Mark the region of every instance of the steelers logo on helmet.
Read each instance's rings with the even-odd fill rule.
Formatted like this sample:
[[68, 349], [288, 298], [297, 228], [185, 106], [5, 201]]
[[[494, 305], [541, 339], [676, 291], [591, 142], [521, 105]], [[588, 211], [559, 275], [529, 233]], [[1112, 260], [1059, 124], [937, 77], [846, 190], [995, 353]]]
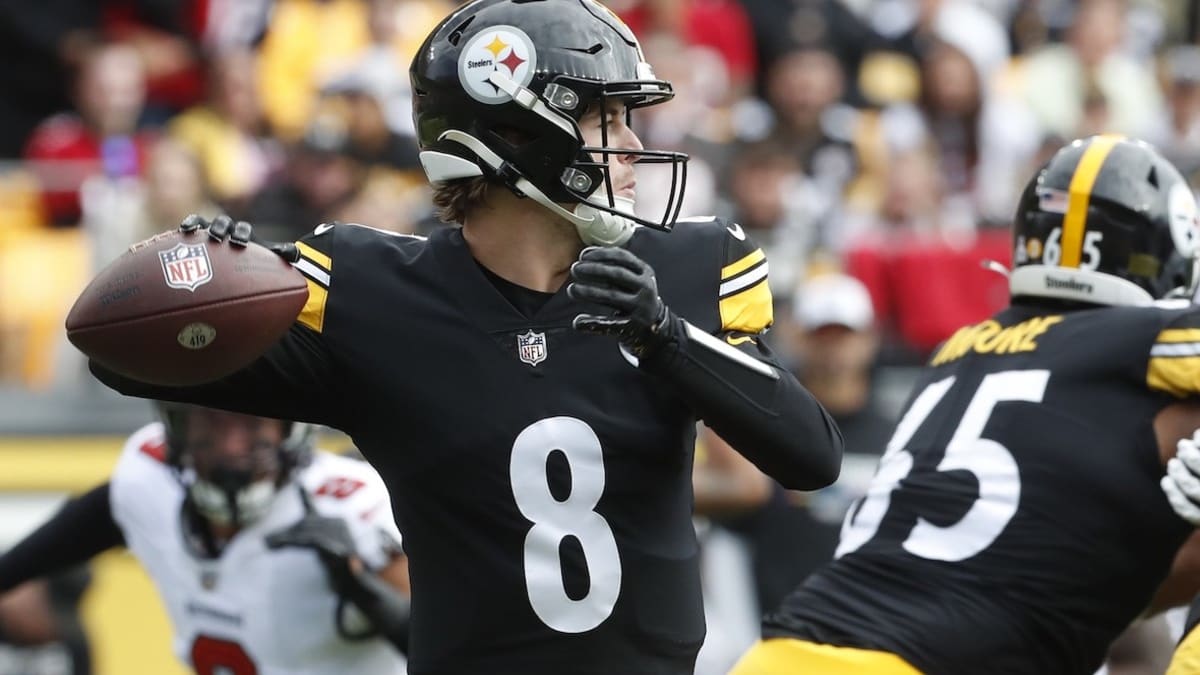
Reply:
[[1170, 228], [1172, 239], [1178, 251], [1185, 256], [1195, 255], [1200, 244], [1200, 226], [1196, 201], [1192, 191], [1186, 183], [1180, 182], [1172, 185], [1168, 197], [1168, 211]]
[[474, 99], [486, 104], [501, 104], [511, 100], [510, 95], [491, 82], [492, 73], [497, 71], [510, 78], [522, 87], [528, 85], [536, 72], [537, 56], [533, 43], [526, 33], [513, 26], [499, 25], [483, 31], [471, 38], [461, 52], [458, 65], [459, 78], [466, 92]]

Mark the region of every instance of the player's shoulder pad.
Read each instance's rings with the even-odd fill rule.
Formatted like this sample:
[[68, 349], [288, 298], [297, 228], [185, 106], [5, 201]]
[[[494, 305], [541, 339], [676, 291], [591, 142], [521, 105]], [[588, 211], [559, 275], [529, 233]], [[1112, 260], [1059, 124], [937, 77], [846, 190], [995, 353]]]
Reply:
[[375, 470], [364, 461], [325, 452], [316, 452], [312, 463], [302, 473], [301, 484], [311, 497], [313, 508], [320, 514], [343, 519], [354, 533], [359, 552], [370, 567], [376, 568], [385, 564], [392, 553], [398, 551], [402, 537], [396, 525], [387, 488]]
[[1187, 301], [1156, 303], [1161, 317], [1161, 327], [1151, 344], [1147, 369], [1147, 385], [1150, 389], [1167, 393], [1180, 398], [1200, 396], [1200, 306]]
[[308, 285], [309, 298], [301, 312], [298, 322], [317, 332], [323, 332], [328, 296], [333, 285], [336, 271], [344, 265], [358, 265], [365, 261], [362, 252], [373, 248], [388, 247], [409, 248], [415, 246], [424, 247], [425, 237], [383, 230], [355, 223], [328, 222], [321, 224], [296, 242], [301, 258], [292, 265], [305, 276]]
[[141, 470], [152, 470], [169, 469], [166, 463], [166, 437], [162, 422], [152, 422], [140, 428], [128, 437], [123, 447], [117, 463], [117, 470], [132, 467], [137, 467]]
[[322, 513], [348, 515], [368, 519], [380, 504], [390, 505], [387, 488], [374, 468], [364, 461], [323, 451], [314, 452], [313, 461], [301, 473], [300, 480], [302, 486], [313, 499], [315, 508]]
[[700, 246], [715, 247], [720, 253], [719, 257], [723, 268], [740, 263], [744, 265], [747, 258], [757, 261], [766, 259], [762, 250], [741, 225], [733, 221], [716, 216], [680, 218], [669, 236], [679, 241], [681, 247], [693, 250]]
[[682, 228], [693, 236], [714, 242], [718, 247], [721, 264], [719, 272], [718, 303], [722, 331], [755, 334], [761, 333], [773, 324], [773, 300], [768, 282], [769, 267], [765, 253], [746, 232], [740, 224], [718, 217], [680, 219], [676, 226], [676, 232]]
[[138, 519], [137, 513], [151, 513], [160, 503], [160, 499], [177, 495], [181, 488], [171, 468], [166, 462], [166, 441], [162, 423], [154, 422], [139, 429], [127, 439], [110, 478], [110, 498], [115, 519], [123, 526], [128, 525], [131, 519]]

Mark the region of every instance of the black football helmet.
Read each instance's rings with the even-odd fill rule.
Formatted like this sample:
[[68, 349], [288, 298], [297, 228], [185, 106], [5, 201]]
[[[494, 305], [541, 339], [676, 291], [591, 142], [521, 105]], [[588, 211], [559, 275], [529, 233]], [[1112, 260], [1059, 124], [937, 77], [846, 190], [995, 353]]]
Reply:
[[1077, 140], [1059, 150], [1034, 176], [1022, 194], [1014, 220], [1014, 268], [1010, 276], [1011, 297], [1039, 297], [1106, 305], [1146, 305], [1163, 298], [1193, 297], [1199, 277], [1197, 259], [1200, 232], [1197, 228], [1197, 205], [1192, 191], [1180, 172], [1148, 143], [1115, 135], [1103, 135]]
[[[473, 0], [453, 12], [434, 29], [415, 56], [410, 71], [414, 100], [414, 120], [421, 149], [420, 159], [431, 183], [482, 175], [497, 179], [518, 195], [528, 197], [576, 225], [586, 243], [617, 245], [629, 239], [635, 223], [668, 231], [678, 216], [686, 177], [687, 154], [634, 148], [585, 147], [578, 120], [595, 105], [606, 115], [606, 102], [616, 98], [627, 110], [662, 103], [674, 97], [671, 83], [655, 78], [635, 36], [615, 14], [594, 0]], [[638, 162], [671, 164], [672, 180], [666, 208], [659, 218], [649, 219], [634, 216], [632, 201], [614, 195], [606, 161], [610, 155], [633, 155]], [[578, 204], [569, 210], [559, 204]]]
[[203, 424], [202, 414], [205, 409], [190, 405], [158, 401], [155, 405], [164, 426], [167, 464], [175, 470], [188, 494], [188, 502], [195, 511], [212, 522], [240, 527], [251, 523], [265, 514], [278, 490], [291, 481], [296, 470], [311, 462], [313, 450], [313, 429], [311, 425], [295, 422], [283, 422], [283, 440], [275, 447], [252, 447], [247, 455], [232, 458], [214, 452], [199, 461], [197, 454], [206, 450], [190, 447], [188, 430], [190, 424]]

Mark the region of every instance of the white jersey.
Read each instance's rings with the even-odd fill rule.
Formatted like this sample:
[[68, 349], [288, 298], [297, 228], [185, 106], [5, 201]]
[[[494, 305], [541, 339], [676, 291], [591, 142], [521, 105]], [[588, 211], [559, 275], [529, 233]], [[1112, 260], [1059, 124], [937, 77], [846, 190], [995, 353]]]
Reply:
[[[296, 523], [306, 512], [295, 483], [280, 491], [265, 517], [236, 534], [216, 560], [196, 557], [186, 544], [181, 515], [184, 491], [170, 467], [163, 462], [165, 443], [161, 424], [155, 423], [140, 429], [128, 439], [111, 480], [111, 510], [128, 546], [153, 579], [173, 624], [175, 653], [201, 675], [294, 675], [403, 674], [404, 658], [387, 640], [346, 641], [338, 635], [335, 614], [338, 602], [315, 551], [297, 548], [267, 549], [265, 535]], [[317, 451], [311, 464], [299, 472], [299, 482], [311, 497], [312, 507], [322, 515], [344, 517], [356, 541], [359, 556], [371, 568], [383, 566], [400, 542], [384, 483], [367, 463]]]

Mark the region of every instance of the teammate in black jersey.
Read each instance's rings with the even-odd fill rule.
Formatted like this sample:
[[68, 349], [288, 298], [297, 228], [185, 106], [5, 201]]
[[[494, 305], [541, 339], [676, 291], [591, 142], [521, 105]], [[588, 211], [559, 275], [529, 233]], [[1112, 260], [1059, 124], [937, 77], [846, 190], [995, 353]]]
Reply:
[[764, 637], [732, 671], [737, 675], [790, 673], [1091, 674], [1102, 663], [1109, 643], [1147, 607], [1192, 526], [1174, 514], [1159, 488], [1164, 462], [1153, 424], [1158, 413], [1175, 402], [1200, 395], [1200, 308], [1190, 303], [1197, 281], [1197, 208], [1191, 190], [1177, 170], [1149, 145], [1113, 135], [1076, 141], [1058, 152], [1027, 186], [1015, 215], [1011, 306], [982, 323], [961, 328], [935, 353], [914, 390], [866, 496], [847, 515], [834, 561], [805, 581], [764, 623]]
[[[841, 436], [821, 407], [775, 359], [761, 335], [772, 322], [766, 260], [738, 225], [711, 219], [675, 221], [684, 181], [685, 155], [644, 149], [628, 123], [631, 110], [671, 99], [671, 84], [655, 78], [629, 28], [594, 0], [476, 0], [456, 10], [432, 32], [413, 62], [414, 115], [425, 168], [444, 216], [462, 224], [424, 239], [353, 225], [321, 225], [293, 247], [277, 246], [309, 279], [310, 298], [292, 332], [254, 365], [222, 381], [185, 390], [146, 386], [95, 368], [96, 376], [119, 391], [326, 424], [346, 431], [389, 485], [409, 560], [413, 593], [409, 669], [412, 674], [690, 674], [704, 631], [691, 504], [692, 451], [697, 417], [786, 487], [812, 490], [832, 482], [840, 468]], [[651, 220], [634, 215], [635, 163], [658, 162], [673, 173], [668, 210]], [[241, 245], [250, 237], [249, 225], [191, 218], [183, 225]]]

